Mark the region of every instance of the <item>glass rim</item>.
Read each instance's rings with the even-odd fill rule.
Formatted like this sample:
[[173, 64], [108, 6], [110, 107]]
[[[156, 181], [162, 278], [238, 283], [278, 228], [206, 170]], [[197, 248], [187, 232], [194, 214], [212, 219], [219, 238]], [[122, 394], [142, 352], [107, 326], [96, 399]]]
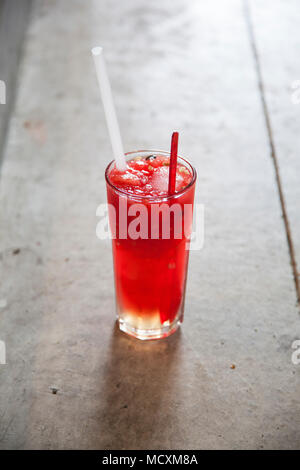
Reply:
[[[105, 170], [105, 176], [106, 182], [113, 190], [121, 195], [126, 196], [131, 199], [138, 200], [142, 200], [151, 202], [159, 200], [160, 201], [167, 201], [171, 199], [175, 199], [186, 192], [190, 188], [195, 184], [197, 178], [197, 174], [196, 170], [192, 164], [185, 158], [179, 155], [177, 156], [186, 163], [191, 168], [192, 172], [192, 178], [188, 185], [179, 191], [171, 195], [157, 196], [152, 196], [136, 195], [124, 190], [117, 187], [110, 181], [109, 177], [108, 172], [112, 164], [115, 163], [115, 160], [110, 161]], [[129, 156], [133, 154], [144, 153], [155, 153], [159, 154], [170, 155], [170, 151], [160, 150], [143, 149], [139, 150], [136, 150], [125, 153], [125, 156]]]

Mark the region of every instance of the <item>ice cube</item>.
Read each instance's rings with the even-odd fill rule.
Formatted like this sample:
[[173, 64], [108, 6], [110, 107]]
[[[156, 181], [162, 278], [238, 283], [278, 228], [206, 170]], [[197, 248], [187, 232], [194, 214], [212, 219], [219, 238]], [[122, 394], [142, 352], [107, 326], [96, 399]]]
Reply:
[[[169, 176], [169, 167], [165, 166], [155, 169], [155, 170], [151, 179], [151, 183], [153, 188], [155, 191], [167, 193], [168, 192]], [[184, 180], [184, 176], [177, 169], [176, 178], [176, 191], [178, 191], [184, 187], [185, 187]]]
[[115, 172], [115, 173], [111, 179], [113, 183], [119, 186], [140, 186], [141, 184], [141, 178], [136, 174], [134, 174], [134, 170], [128, 170], [128, 168], [126, 172]]
[[160, 192], [166, 192], [168, 191], [169, 171], [169, 167], [168, 167], [163, 166], [158, 168], [154, 171], [152, 175], [151, 182], [153, 190]]

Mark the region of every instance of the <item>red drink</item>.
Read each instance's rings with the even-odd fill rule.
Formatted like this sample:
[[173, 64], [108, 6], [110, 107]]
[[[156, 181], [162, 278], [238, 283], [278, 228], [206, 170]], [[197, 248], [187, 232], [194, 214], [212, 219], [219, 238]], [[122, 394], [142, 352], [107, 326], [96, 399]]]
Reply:
[[117, 311], [120, 329], [140, 339], [152, 339], [167, 336], [175, 331], [183, 319], [185, 289], [189, 251], [188, 244], [192, 226], [192, 212], [196, 175], [194, 168], [185, 160], [178, 157], [176, 180], [176, 193], [168, 196], [169, 154], [164, 152], [140, 151], [127, 154], [127, 172], [122, 172], [116, 169], [114, 161], [110, 163], [106, 170], [107, 192], [111, 228], [116, 237], [112, 240], [114, 264]]

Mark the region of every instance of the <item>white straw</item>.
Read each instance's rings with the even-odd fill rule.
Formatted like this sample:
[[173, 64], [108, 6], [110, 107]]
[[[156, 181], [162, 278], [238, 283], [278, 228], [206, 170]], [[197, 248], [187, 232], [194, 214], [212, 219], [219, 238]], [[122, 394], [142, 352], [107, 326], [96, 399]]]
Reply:
[[126, 164], [120, 132], [116, 114], [112, 96], [110, 84], [106, 70], [102, 47], [94, 47], [91, 51], [93, 55], [96, 71], [98, 81], [101, 93], [105, 114], [115, 160], [117, 168], [120, 170], [126, 170]]

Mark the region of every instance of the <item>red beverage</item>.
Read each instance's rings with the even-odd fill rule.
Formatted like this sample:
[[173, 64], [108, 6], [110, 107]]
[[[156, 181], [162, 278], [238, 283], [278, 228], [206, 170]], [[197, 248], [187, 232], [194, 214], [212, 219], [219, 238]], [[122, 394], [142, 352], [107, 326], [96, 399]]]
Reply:
[[169, 154], [165, 152], [140, 151], [127, 154], [127, 169], [124, 173], [117, 169], [114, 162], [110, 163], [106, 170], [107, 192], [111, 228], [116, 238], [112, 239], [117, 310], [120, 329], [140, 339], [153, 339], [167, 336], [175, 331], [183, 319], [184, 302], [188, 260], [188, 244], [192, 226], [192, 212], [196, 175], [194, 168], [185, 160], [178, 156], [175, 194], [168, 196]]

